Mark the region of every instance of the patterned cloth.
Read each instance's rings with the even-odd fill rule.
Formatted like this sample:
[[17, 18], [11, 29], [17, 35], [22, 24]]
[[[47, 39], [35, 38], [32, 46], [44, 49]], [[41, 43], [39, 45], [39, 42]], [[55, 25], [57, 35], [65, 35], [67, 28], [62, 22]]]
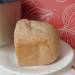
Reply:
[[50, 23], [56, 27], [59, 32], [59, 34], [61, 38], [62, 39], [67, 42], [74, 48], [75, 48], [75, 0], [20, 0], [22, 3], [22, 13], [23, 11], [22, 15], [23, 13], [23, 18], [35, 19], [40, 20], [44, 20]]

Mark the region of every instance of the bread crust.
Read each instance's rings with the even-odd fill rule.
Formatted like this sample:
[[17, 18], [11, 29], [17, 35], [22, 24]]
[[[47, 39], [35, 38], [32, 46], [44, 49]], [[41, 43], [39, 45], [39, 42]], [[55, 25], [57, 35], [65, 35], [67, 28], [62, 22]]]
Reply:
[[17, 63], [20, 65], [29, 65], [27, 66], [36, 65], [46, 65], [54, 62], [59, 56], [59, 39], [58, 34], [56, 30], [53, 26], [46, 22], [36, 21], [24, 19], [19, 21], [18, 21], [16, 25], [16, 27], [14, 33], [14, 42], [16, 51]]

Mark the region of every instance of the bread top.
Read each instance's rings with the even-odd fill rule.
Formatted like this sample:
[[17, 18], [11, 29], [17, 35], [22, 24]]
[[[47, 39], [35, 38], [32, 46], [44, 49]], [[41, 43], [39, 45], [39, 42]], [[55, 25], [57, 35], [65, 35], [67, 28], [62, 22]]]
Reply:
[[53, 26], [46, 22], [38, 21], [29, 20], [25, 19], [23, 19], [17, 22], [14, 34], [14, 38], [16, 38], [13, 40], [17, 42], [15, 43], [22, 42], [23, 44], [30, 45], [28, 44], [32, 45], [35, 45], [40, 43], [53, 42], [54, 42], [54, 40], [58, 42], [58, 35], [56, 30]]

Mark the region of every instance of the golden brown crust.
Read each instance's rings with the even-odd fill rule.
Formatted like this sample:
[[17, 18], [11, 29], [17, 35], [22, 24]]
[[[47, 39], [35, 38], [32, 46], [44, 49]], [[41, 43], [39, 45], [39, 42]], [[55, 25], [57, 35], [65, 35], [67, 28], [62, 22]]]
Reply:
[[43, 65], [48, 64], [53, 62], [58, 58], [59, 54], [59, 49], [58, 51], [59, 45], [59, 40], [57, 32], [54, 27], [49, 24], [45, 22], [35, 21], [29, 20], [31, 21], [24, 19], [22, 20], [20, 20], [16, 25], [15, 31], [14, 34], [14, 41], [16, 50], [16, 54], [19, 65]]

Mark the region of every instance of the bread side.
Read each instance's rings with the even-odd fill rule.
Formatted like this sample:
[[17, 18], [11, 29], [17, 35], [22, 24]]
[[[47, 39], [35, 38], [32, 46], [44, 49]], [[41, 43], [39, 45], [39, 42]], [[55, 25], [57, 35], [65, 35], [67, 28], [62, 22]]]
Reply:
[[19, 65], [44, 65], [49, 64], [53, 62], [58, 58], [59, 54], [59, 40], [57, 32], [54, 27], [49, 24], [45, 22], [35, 21], [29, 20], [31, 21], [24, 19], [22, 20], [20, 20], [16, 25], [15, 31], [14, 34], [14, 42], [16, 51], [17, 61]]

